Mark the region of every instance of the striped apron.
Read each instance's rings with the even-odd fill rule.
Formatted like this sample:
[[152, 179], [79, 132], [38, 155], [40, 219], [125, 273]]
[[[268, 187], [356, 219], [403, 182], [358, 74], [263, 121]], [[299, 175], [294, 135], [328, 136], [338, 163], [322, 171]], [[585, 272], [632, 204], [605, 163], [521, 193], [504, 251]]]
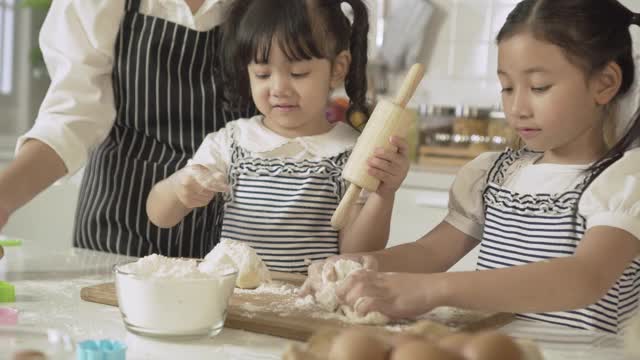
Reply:
[[[558, 194], [522, 194], [513, 192], [503, 186], [507, 173], [528, 150], [515, 151], [508, 150], [500, 156], [488, 174], [487, 183], [483, 196], [485, 212], [485, 221], [478, 262], [478, 270], [503, 268], [537, 262], [555, 258], [573, 255], [586, 230], [586, 219], [576, 212], [581, 194], [588, 184], [588, 175], [584, 177], [575, 189]], [[595, 330], [618, 333], [637, 308], [640, 283], [640, 259], [636, 258], [625, 270], [621, 276], [603, 298], [586, 308], [568, 311], [518, 314], [520, 318], [541, 321], [575, 328]]]
[[114, 64], [112, 77], [117, 113], [114, 125], [105, 141], [93, 151], [86, 167], [80, 191], [75, 223], [74, 246], [133, 256], [142, 256], [155, 253], [171, 256], [202, 257], [218, 242], [220, 223], [216, 215], [221, 209], [219, 201], [195, 210], [178, 225], [170, 229], [160, 229], [150, 224], [145, 211], [146, 199], [152, 186], [184, 166], [207, 134], [223, 127], [227, 122], [237, 118], [251, 116], [253, 108], [237, 111], [223, 110], [222, 89], [216, 69], [221, 67], [219, 53], [220, 37], [219, 28], [201, 32], [158, 18], [138, 13], [140, 0], [128, 0], [115, 45]]
[[228, 182], [232, 189], [231, 194], [225, 194], [225, 207], [221, 238], [243, 241], [255, 249], [270, 270], [296, 272], [306, 272], [309, 261], [320, 260], [339, 253], [338, 232], [331, 227], [330, 220], [344, 193], [346, 184], [341, 176], [343, 167], [348, 159], [350, 150], [329, 158], [311, 161], [293, 161], [281, 158], [261, 158], [253, 157], [233, 139]]

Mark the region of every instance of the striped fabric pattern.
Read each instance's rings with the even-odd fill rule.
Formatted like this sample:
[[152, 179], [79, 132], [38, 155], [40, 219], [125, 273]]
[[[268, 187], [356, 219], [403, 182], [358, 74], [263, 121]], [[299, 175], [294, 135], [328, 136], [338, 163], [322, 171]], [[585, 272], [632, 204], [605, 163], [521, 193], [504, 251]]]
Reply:
[[[576, 212], [581, 192], [586, 188], [587, 176], [576, 189], [557, 194], [520, 194], [512, 192], [502, 186], [509, 168], [515, 165], [526, 150], [515, 151], [509, 150], [500, 156], [489, 173], [484, 194], [485, 219], [484, 232], [478, 260], [478, 270], [495, 269], [521, 265], [573, 255], [586, 229], [586, 219]], [[520, 318], [542, 321], [574, 328], [596, 330], [617, 333], [621, 331], [625, 323], [637, 309], [640, 285], [640, 259], [636, 258], [627, 268], [615, 284], [601, 300], [585, 308], [570, 311], [518, 314]]]
[[341, 174], [350, 152], [345, 152], [330, 158], [321, 159], [316, 161], [307, 160], [294, 162], [286, 159], [253, 157], [233, 140], [229, 182], [233, 190], [232, 195], [227, 193], [222, 231], [222, 238], [245, 242], [255, 249], [270, 270], [296, 272], [306, 272], [309, 261], [324, 259], [339, 252], [338, 233], [330, 226], [330, 220], [346, 188]]
[[169, 229], [160, 229], [152, 225], [146, 215], [145, 204], [152, 185], [185, 166], [206, 135], [225, 126], [226, 122], [253, 114], [253, 108], [237, 111], [223, 110], [222, 86], [215, 69], [220, 67], [219, 45], [220, 35], [219, 28], [201, 32], [158, 18], [138, 13], [141, 0], [127, 0], [127, 8], [116, 40], [112, 78], [117, 114], [113, 127], [106, 140], [92, 152], [83, 177], [76, 216], [74, 246], [133, 256], [143, 256], [153, 253], [179, 257], [202, 257], [218, 242], [220, 227], [217, 215], [221, 210], [221, 202], [216, 201], [206, 207], [195, 210], [176, 227]]

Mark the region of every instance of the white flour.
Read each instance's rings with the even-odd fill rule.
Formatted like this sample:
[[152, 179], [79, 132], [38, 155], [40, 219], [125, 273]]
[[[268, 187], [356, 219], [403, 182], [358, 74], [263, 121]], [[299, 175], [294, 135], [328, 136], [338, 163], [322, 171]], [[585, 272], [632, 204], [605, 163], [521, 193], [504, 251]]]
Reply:
[[199, 263], [195, 260], [175, 259], [153, 254], [143, 258], [136, 262], [117, 267], [116, 282], [119, 306], [126, 325], [135, 330], [158, 335], [201, 335], [222, 327], [229, 298], [233, 291], [237, 273], [231, 265], [222, 263], [217, 268], [205, 262]]
[[338, 312], [329, 312], [321, 305], [317, 303], [312, 295], [308, 295], [304, 297], [297, 296], [299, 288], [294, 285], [277, 281], [270, 282], [272, 283], [263, 284], [258, 288], [251, 290], [244, 290], [236, 289], [235, 294], [242, 294], [278, 295], [274, 301], [265, 305], [256, 305], [252, 303], [244, 303], [238, 306], [243, 311], [242, 315], [250, 318], [254, 317], [256, 312], [266, 312], [275, 313], [281, 316], [299, 315], [302, 313], [313, 318], [319, 319], [336, 320], [352, 324], [354, 320]]

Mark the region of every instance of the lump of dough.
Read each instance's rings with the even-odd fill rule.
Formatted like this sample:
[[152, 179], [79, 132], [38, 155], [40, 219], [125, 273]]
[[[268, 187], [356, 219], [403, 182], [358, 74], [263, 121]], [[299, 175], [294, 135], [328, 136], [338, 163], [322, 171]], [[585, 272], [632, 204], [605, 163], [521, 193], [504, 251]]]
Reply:
[[[377, 325], [383, 325], [389, 323], [389, 318], [379, 312], [371, 312], [363, 316], [359, 316], [353, 309], [345, 305], [339, 305], [336, 293], [336, 288], [340, 286], [350, 274], [363, 268], [361, 264], [352, 260], [340, 259], [334, 263], [325, 263], [321, 273], [322, 283], [322, 287], [316, 292], [315, 299], [318, 304], [326, 310], [332, 312], [336, 311], [343, 314], [351, 323]], [[329, 280], [329, 274], [335, 270], [336, 278], [335, 282]], [[356, 307], [364, 299], [359, 297], [356, 302]]]
[[216, 267], [225, 265], [231, 260], [238, 270], [238, 276], [236, 280], [236, 286], [245, 289], [251, 289], [256, 288], [264, 282], [271, 282], [271, 276], [266, 266], [254, 249], [242, 242], [227, 239], [223, 239], [213, 250], [206, 255], [205, 262], [207, 267], [212, 266]]

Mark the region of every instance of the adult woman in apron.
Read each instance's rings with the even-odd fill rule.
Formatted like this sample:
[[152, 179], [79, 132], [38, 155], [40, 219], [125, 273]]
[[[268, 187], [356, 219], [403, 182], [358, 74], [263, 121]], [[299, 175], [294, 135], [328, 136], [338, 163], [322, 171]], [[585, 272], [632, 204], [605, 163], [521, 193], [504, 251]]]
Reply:
[[199, 209], [173, 229], [161, 230], [149, 223], [144, 207], [147, 195], [152, 185], [185, 165], [206, 134], [220, 129], [227, 121], [252, 114], [253, 108], [235, 109], [223, 102], [220, 69], [220, 35], [218, 26], [223, 20], [224, 2], [219, 0], [187, 0], [176, 2], [164, 0], [112, 0], [87, 3], [73, 0], [58, 0], [53, 3], [41, 32], [41, 46], [53, 81], [34, 127], [19, 140], [16, 160], [0, 175], [0, 227], [12, 212], [59, 178], [75, 172], [88, 160], [82, 182], [75, 221], [74, 246], [134, 256], [158, 253], [170, 256], [203, 257], [215, 244], [219, 236], [217, 214], [220, 208], [217, 203]]

